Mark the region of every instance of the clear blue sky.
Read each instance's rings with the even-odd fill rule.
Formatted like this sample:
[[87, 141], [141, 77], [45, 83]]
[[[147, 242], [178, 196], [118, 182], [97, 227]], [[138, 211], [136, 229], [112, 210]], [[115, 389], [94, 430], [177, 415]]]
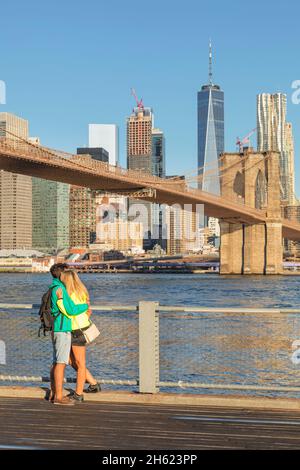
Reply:
[[0, 80], [5, 80], [7, 87], [7, 105], [0, 105], [0, 110], [12, 112], [30, 120], [30, 135], [40, 137], [43, 144], [74, 152], [76, 147], [87, 144], [87, 129], [90, 122], [118, 124], [120, 129], [120, 149], [121, 165], [125, 166], [125, 121], [135, 104], [129, 90], [133, 86], [146, 105], [153, 108], [155, 115], [155, 125], [165, 131], [167, 146], [167, 170], [169, 174], [180, 173], [196, 168], [196, 94], [201, 85], [207, 82], [208, 42], [212, 37], [214, 52], [214, 80], [225, 91], [225, 146], [228, 151], [235, 150], [236, 136], [244, 137], [256, 124], [256, 94], [262, 92], [283, 92], [288, 94], [288, 119], [293, 123], [296, 154], [297, 181], [300, 181], [300, 106], [291, 103], [291, 83], [300, 78], [299, 56], [300, 6], [298, 1], [275, 2], [262, 0], [242, 1], [153, 0], [149, 2], [116, 0], [66, 0], [56, 1], [21, 0], [2, 3], [0, 13]]

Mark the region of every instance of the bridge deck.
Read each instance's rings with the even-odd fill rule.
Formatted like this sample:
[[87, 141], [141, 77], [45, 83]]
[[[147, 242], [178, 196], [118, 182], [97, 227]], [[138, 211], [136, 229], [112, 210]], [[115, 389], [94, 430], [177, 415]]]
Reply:
[[0, 397], [0, 449], [10, 448], [19, 449], [25, 448], [44, 449], [135, 449], [149, 450], [170, 449], [178, 450], [225, 449], [300, 449], [300, 411], [272, 411], [200, 406], [133, 404], [98, 402], [88, 402], [70, 407], [57, 407], [42, 399], [30, 398], [6, 398]]

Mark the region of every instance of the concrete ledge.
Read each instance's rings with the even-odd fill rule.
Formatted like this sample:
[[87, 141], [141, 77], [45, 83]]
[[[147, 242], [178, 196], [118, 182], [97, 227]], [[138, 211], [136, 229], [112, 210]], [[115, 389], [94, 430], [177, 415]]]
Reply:
[[[96, 394], [85, 394], [85, 400], [88, 402], [100, 402], [149, 405], [166, 405], [191, 406], [233, 408], [242, 409], [251, 409], [293, 411], [300, 411], [300, 400], [294, 399], [255, 397], [230, 396], [195, 395], [189, 394], [169, 394], [165, 393], [151, 394], [144, 394], [122, 391], [103, 391]], [[29, 398], [44, 399], [46, 391], [39, 387], [0, 386], [0, 397], [17, 398]]]

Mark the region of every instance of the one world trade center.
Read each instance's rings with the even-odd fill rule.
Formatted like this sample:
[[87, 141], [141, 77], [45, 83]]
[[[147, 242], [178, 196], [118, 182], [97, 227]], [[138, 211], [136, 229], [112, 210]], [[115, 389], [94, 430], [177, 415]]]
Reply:
[[224, 152], [224, 93], [219, 86], [213, 83], [212, 70], [212, 48], [210, 42], [209, 49], [209, 80], [208, 84], [202, 86], [201, 91], [198, 92], [198, 146], [198, 173], [200, 177], [198, 185], [199, 189], [213, 194], [220, 195], [219, 160], [220, 154]]

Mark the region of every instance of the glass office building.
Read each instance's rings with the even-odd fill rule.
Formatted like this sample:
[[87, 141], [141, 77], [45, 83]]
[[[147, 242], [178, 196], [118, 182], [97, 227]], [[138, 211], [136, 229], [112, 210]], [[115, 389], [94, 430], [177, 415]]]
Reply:
[[165, 140], [163, 132], [159, 129], [154, 128], [156, 129], [152, 129], [152, 174], [159, 177], [164, 178], [165, 176]]
[[198, 174], [202, 176], [199, 182], [198, 188], [220, 196], [219, 161], [220, 154], [224, 152], [224, 93], [218, 86], [211, 83], [203, 86], [198, 93]]
[[69, 247], [69, 184], [46, 180], [34, 177], [32, 180], [32, 244], [33, 248], [46, 252], [53, 253]]
[[[161, 178], [166, 178], [165, 159], [165, 139], [163, 131], [157, 128], [152, 128], [152, 174]], [[152, 204], [152, 234], [153, 244], [159, 244], [162, 248], [166, 248], [166, 242], [163, 238], [163, 219], [162, 206], [159, 204]]]
[[90, 148], [92, 147], [85, 147], [81, 148], [77, 148], [77, 154], [80, 155], [88, 155], [94, 159], [95, 160], [104, 162], [109, 163], [109, 152], [104, 149], [100, 147]]

